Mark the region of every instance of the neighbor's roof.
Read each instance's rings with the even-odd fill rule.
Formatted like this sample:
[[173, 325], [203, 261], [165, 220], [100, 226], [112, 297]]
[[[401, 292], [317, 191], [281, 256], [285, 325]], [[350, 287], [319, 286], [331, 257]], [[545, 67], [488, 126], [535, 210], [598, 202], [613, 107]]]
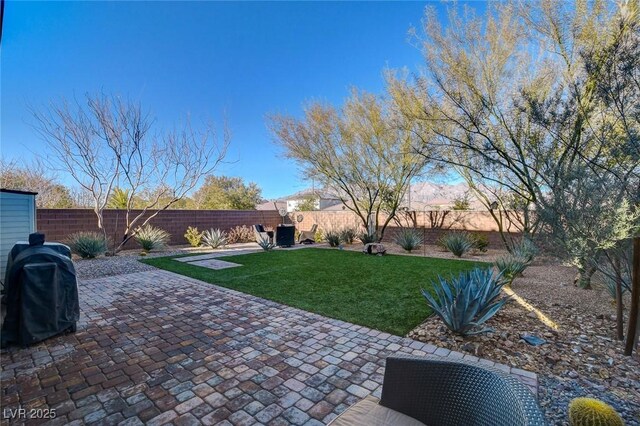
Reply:
[[323, 189], [317, 189], [307, 188], [287, 196], [279, 197], [278, 200], [286, 201], [289, 200], [295, 200], [303, 198], [309, 196], [313, 196], [317, 197], [321, 199], [339, 199], [336, 195], [327, 190]]
[[256, 210], [277, 210], [281, 208], [286, 208], [286, 201], [276, 200], [277, 201], [270, 200], [272, 201], [266, 201], [256, 205]]

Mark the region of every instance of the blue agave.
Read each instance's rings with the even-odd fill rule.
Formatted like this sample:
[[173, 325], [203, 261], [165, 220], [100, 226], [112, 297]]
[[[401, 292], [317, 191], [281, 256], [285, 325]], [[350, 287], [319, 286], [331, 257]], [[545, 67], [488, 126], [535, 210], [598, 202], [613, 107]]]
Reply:
[[512, 255], [519, 258], [524, 259], [528, 266], [538, 254], [539, 250], [536, 246], [531, 240], [527, 238], [523, 238], [519, 245], [515, 246], [512, 251]]
[[447, 280], [439, 276], [438, 281], [433, 283], [434, 294], [422, 289], [422, 293], [431, 309], [438, 315], [449, 329], [454, 333], [465, 336], [491, 331], [489, 328], [480, 328], [484, 323], [498, 312], [507, 301], [508, 297], [500, 298], [501, 289], [508, 282], [499, 274], [495, 275], [491, 269], [474, 268], [476, 269], [462, 273], [458, 276]]

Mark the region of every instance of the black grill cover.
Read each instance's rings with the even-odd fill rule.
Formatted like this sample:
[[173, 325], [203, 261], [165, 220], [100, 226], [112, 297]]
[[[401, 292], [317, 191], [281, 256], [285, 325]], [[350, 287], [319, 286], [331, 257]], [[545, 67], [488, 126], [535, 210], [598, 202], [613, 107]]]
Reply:
[[276, 245], [278, 246], [285, 247], [289, 247], [295, 245], [295, 227], [292, 225], [277, 225], [275, 235]]
[[79, 318], [79, 307], [77, 285], [74, 266], [70, 258], [59, 252], [66, 253], [67, 249], [45, 245], [34, 245], [13, 250], [9, 256], [6, 277], [6, 293], [7, 313], [2, 328], [1, 344], [3, 347], [11, 343], [19, 344], [24, 346], [32, 344], [69, 330], [74, 332]]

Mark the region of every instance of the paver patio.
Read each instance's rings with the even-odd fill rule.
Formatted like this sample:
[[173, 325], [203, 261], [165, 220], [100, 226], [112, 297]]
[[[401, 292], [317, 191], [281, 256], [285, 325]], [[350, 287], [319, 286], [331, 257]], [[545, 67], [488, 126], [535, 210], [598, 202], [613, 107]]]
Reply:
[[79, 284], [82, 316], [77, 333], [58, 337], [28, 349], [12, 348], [2, 352], [2, 408], [56, 408], [57, 418], [48, 424], [199, 424], [244, 425], [257, 424], [280, 425], [325, 425], [349, 406], [370, 393], [379, 396], [386, 356], [399, 352], [417, 354], [433, 353], [455, 359], [464, 357], [509, 371], [534, 389], [538, 386], [535, 374], [455, 352], [310, 313], [164, 271], [157, 270], [84, 281]]

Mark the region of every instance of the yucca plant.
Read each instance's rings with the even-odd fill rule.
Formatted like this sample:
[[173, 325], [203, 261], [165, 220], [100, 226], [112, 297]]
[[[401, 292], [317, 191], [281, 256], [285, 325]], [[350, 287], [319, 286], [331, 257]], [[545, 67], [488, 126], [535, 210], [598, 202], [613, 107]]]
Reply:
[[511, 254], [519, 258], [524, 260], [529, 265], [537, 255], [538, 255], [539, 251], [535, 244], [531, 240], [527, 238], [523, 238], [519, 244], [513, 248]]
[[357, 229], [350, 227], [345, 227], [347, 228], [343, 228], [340, 232], [340, 238], [343, 243], [348, 244], [353, 244], [354, 240], [356, 239], [358, 234]]
[[358, 235], [358, 239], [364, 244], [373, 243], [377, 241], [377, 236], [373, 233], [363, 232]]
[[105, 253], [107, 249], [107, 243], [105, 240], [104, 236], [96, 232], [77, 232], [69, 236], [66, 242], [73, 253], [78, 255], [84, 259], [91, 259]]
[[324, 239], [328, 242], [331, 247], [335, 247], [339, 246], [341, 241], [340, 236], [340, 232], [335, 230], [329, 230], [324, 232]]
[[420, 234], [420, 232], [413, 228], [402, 228], [397, 234], [394, 239], [394, 242], [400, 246], [405, 250], [409, 252], [418, 248], [422, 245], [423, 241], [422, 237]]
[[481, 326], [499, 311], [507, 301], [507, 297], [500, 297], [502, 287], [507, 283], [500, 274], [496, 274], [490, 269], [475, 268], [474, 270], [461, 273], [458, 277], [453, 277], [447, 280], [439, 276], [437, 281], [432, 283], [433, 293], [422, 289], [422, 293], [433, 312], [440, 317], [446, 326], [453, 332], [463, 336], [477, 334], [492, 330]]
[[184, 237], [187, 241], [192, 247], [197, 247], [201, 245], [202, 238], [202, 234], [198, 229], [197, 227], [193, 227], [189, 226], [186, 231], [184, 235]]
[[160, 249], [166, 247], [170, 239], [170, 234], [161, 229], [148, 224], [143, 227], [137, 229], [135, 236], [135, 240], [141, 245], [143, 250], [146, 252], [156, 249]]
[[271, 240], [267, 237], [258, 237], [260, 238], [256, 241], [264, 251], [271, 251], [274, 247], [275, 249], [275, 244], [271, 242]]
[[457, 257], [461, 257], [468, 252], [473, 248], [473, 243], [469, 234], [465, 232], [449, 232], [442, 237], [441, 242], [446, 249]]
[[528, 266], [528, 262], [523, 258], [509, 254], [497, 258], [494, 264], [498, 270], [507, 281], [509, 285], [511, 284], [516, 277], [521, 275]]
[[211, 229], [204, 232], [202, 238], [203, 244], [213, 249], [216, 249], [223, 246], [227, 244], [227, 234], [223, 231], [219, 229], [215, 229]]
[[238, 243], [246, 243], [250, 242], [255, 241], [255, 236], [254, 231], [250, 228], [246, 226], [237, 226], [233, 228], [228, 232], [227, 239], [229, 244]]

